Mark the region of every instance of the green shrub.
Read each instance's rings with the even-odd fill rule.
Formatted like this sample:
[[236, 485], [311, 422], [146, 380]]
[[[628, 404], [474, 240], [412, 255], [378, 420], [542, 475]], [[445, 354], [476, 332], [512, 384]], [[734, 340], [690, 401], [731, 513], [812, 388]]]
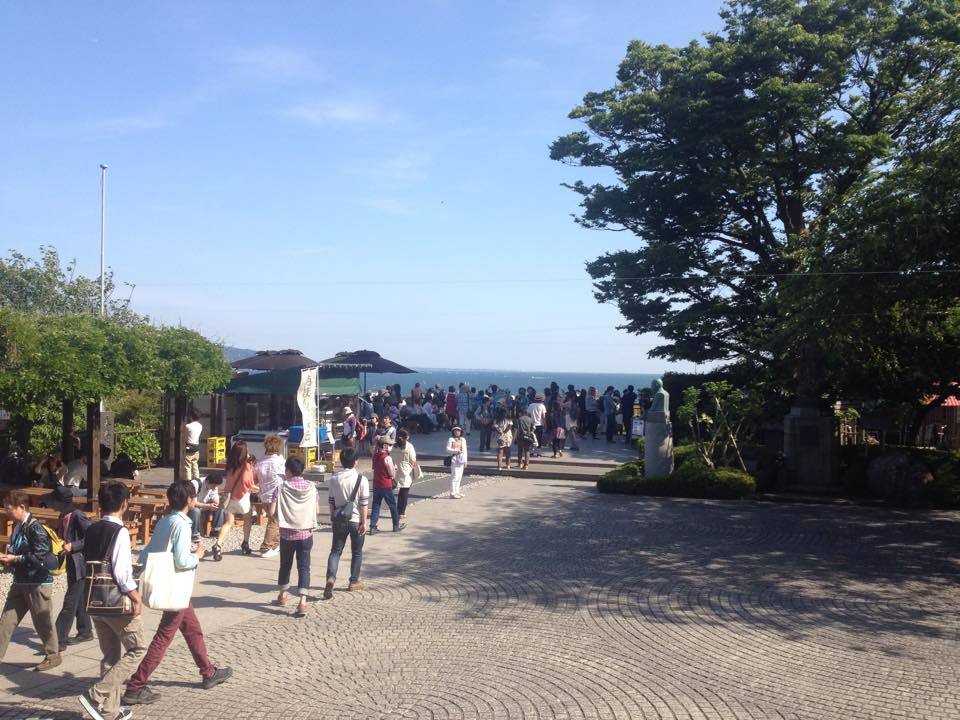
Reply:
[[640, 458], [644, 458], [645, 444], [645, 438], [642, 436], [636, 436], [632, 438], [632, 445], [637, 451]]
[[752, 476], [739, 470], [728, 468], [710, 469], [701, 462], [687, 458], [672, 475], [664, 477], [644, 477], [643, 472], [643, 463], [638, 461], [622, 465], [600, 477], [597, 482], [598, 492], [661, 496], [724, 499], [738, 499], [753, 496], [756, 491], [756, 483]]
[[[126, 453], [136, 465], [143, 467], [149, 463], [155, 465], [160, 454], [160, 445], [156, 433], [138, 431], [127, 434], [116, 434], [117, 444], [116, 455]], [[135, 430], [127, 426], [117, 426], [118, 431]]]
[[674, 446], [674, 465], [675, 469], [685, 464], [688, 460], [692, 459], [696, 462], [701, 462], [699, 452], [695, 444], [685, 444]]

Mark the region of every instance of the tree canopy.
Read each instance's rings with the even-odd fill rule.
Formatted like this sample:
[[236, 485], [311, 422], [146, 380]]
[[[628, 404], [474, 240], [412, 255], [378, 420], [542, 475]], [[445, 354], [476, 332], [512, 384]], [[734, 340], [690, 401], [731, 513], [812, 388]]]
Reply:
[[39, 422], [54, 423], [64, 399], [80, 403], [94, 402], [126, 390], [150, 390], [183, 396], [203, 395], [228, 384], [232, 372], [224, 358], [222, 346], [187, 328], [149, 325], [144, 317], [132, 312], [125, 301], [116, 301], [108, 294], [108, 318], [99, 317], [99, 282], [75, 274], [73, 262], [63, 268], [55, 248], [42, 248], [38, 262], [16, 252], [0, 262], [0, 406], [12, 415], [21, 442], [26, 442], [31, 427]]
[[[746, 362], [789, 392], [797, 387], [800, 348], [813, 344], [824, 353], [848, 353], [844, 365], [855, 365], [865, 355], [864, 370], [845, 375], [824, 359], [821, 388], [866, 389], [865, 378], [883, 371], [883, 379], [901, 390], [912, 382], [929, 386], [956, 371], [956, 333], [947, 319], [960, 302], [957, 224], [935, 219], [955, 217], [960, 188], [956, 135], [960, 95], [960, 1], [947, 0], [733, 0], [723, 12], [724, 30], [681, 48], [632, 41], [612, 89], [588, 94], [571, 115], [587, 127], [560, 138], [550, 147], [553, 159], [614, 172], [614, 182], [571, 185], [581, 197], [580, 224], [590, 228], [626, 231], [639, 237], [639, 248], [608, 252], [587, 265], [599, 300], [616, 303], [626, 320], [622, 328], [635, 333], [657, 332], [664, 340], [650, 355], [671, 360]], [[922, 359], [919, 372], [907, 367]]]

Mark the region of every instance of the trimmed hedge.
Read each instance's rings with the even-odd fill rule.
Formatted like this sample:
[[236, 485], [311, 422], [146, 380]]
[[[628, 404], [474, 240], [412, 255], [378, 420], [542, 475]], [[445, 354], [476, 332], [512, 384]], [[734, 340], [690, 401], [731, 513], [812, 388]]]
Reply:
[[868, 472], [871, 462], [889, 454], [906, 453], [911, 459], [921, 462], [933, 476], [933, 481], [928, 483], [913, 496], [908, 498], [893, 498], [894, 502], [910, 505], [929, 506], [947, 509], [960, 508], [960, 450], [941, 450], [889, 445], [882, 449], [877, 445], [848, 445], [840, 448], [841, 480], [844, 491], [852, 496], [873, 497], [868, 482]]
[[752, 476], [739, 470], [728, 468], [711, 469], [693, 459], [686, 457], [672, 475], [664, 477], [644, 477], [643, 472], [643, 463], [639, 461], [624, 464], [600, 477], [597, 482], [598, 492], [658, 496], [717, 499], [740, 499], [750, 497], [756, 493], [756, 483]]

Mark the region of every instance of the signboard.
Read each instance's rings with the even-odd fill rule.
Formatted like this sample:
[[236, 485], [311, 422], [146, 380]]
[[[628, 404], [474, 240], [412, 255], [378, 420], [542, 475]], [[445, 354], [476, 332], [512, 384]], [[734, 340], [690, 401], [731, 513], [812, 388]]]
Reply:
[[101, 411], [100, 439], [101, 443], [110, 449], [110, 458], [114, 460], [116, 447], [115, 442], [115, 413], [111, 411]]
[[297, 394], [297, 402], [302, 415], [303, 437], [300, 443], [300, 447], [316, 447], [318, 434], [318, 412], [317, 393], [318, 367], [301, 369], [301, 379]]

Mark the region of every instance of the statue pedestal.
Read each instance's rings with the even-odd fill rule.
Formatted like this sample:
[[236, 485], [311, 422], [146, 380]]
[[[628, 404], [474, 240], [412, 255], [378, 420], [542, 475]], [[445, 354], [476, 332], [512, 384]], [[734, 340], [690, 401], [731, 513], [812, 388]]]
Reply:
[[673, 453], [672, 426], [666, 413], [659, 411], [649, 411], [645, 419], [645, 442], [644, 451], [645, 475], [649, 477], [658, 477], [670, 475], [674, 470]]
[[838, 454], [836, 435], [836, 417], [825, 414], [820, 401], [798, 398], [784, 420], [784, 455], [789, 485], [826, 490], [835, 486], [837, 478]]

